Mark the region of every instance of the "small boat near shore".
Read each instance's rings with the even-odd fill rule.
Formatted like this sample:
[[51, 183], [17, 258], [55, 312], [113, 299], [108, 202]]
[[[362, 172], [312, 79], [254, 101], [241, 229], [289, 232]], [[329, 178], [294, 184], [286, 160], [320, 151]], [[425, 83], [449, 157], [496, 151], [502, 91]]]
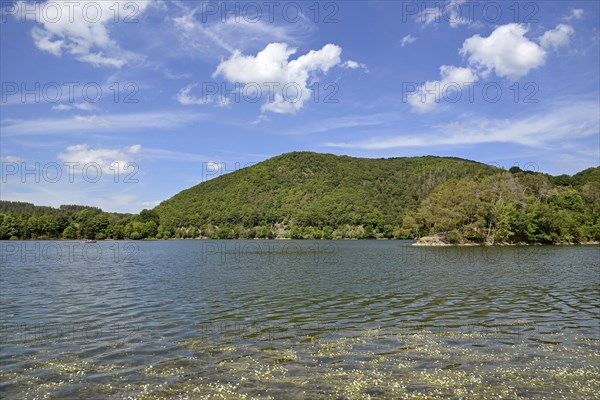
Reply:
[[82, 243], [91, 244], [98, 242], [94, 239], [87, 239], [82, 241], [84, 242]]

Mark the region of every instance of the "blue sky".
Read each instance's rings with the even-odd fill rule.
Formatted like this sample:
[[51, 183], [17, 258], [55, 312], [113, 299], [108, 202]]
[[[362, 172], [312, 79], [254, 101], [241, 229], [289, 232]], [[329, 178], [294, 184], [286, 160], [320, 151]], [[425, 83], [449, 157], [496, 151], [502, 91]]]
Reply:
[[0, 156], [2, 163], [1, 199], [32, 202], [39, 205], [82, 204], [98, 206], [108, 211], [137, 212], [211, 177], [290, 151], [312, 151], [374, 158], [431, 155], [463, 157], [508, 168], [514, 165], [555, 174], [574, 173], [597, 164], [600, 156], [599, 107], [599, 39], [600, 3], [589, 1], [499, 2], [457, 1], [420, 2], [402, 1], [289, 2], [139, 1], [20, 2], [2, 1], [1, 50]]

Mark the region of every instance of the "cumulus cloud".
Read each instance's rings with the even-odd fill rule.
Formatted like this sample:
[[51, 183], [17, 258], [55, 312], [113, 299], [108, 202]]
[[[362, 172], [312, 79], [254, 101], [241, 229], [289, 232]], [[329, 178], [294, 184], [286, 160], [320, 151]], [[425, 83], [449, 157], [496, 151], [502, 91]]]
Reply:
[[440, 69], [441, 80], [429, 81], [416, 88], [405, 88], [407, 94], [404, 100], [410, 104], [416, 112], [427, 112], [433, 110], [442, 98], [461, 98], [454, 95], [468, 85], [476, 82], [481, 78], [487, 78], [493, 71], [497, 76], [508, 78], [514, 82], [532, 70], [545, 64], [548, 48], [556, 49], [568, 45], [575, 31], [570, 25], [560, 24], [554, 29], [546, 31], [539, 39], [539, 45], [525, 37], [527, 29], [524, 25], [512, 23], [498, 27], [487, 37], [475, 35], [465, 40], [460, 50], [460, 54], [467, 57], [468, 67], [459, 67], [443, 65]]
[[405, 47], [404, 46], [415, 42], [416, 40], [416, 38], [409, 34], [408, 34], [401, 39], [401, 47]]
[[270, 43], [255, 56], [242, 54], [239, 50], [234, 51], [230, 58], [221, 62], [212, 76], [222, 76], [231, 82], [256, 85], [263, 91], [267, 91], [271, 95], [267, 101], [262, 107], [262, 111], [269, 111], [277, 113], [294, 113], [301, 109], [311, 97], [313, 91], [307, 86], [318, 79], [318, 73], [326, 74], [331, 68], [341, 65], [341, 48], [333, 44], [327, 44], [319, 50], [313, 50], [291, 61], [289, 59], [298, 49], [288, 47], [287, 43]]
[[[24, 20], [35, 21], [38, 25], [34, 26], [31, 32], [36, 48], [60, 58], [65, 52], [80, 61], [97, 66], [120, 68], [136, 57], [133, 53], [123, 50], [110, 36], [108, 30], [108, 24], [118, 18], [122, 19], [133, 11], [136, 18], [152, 3], [148, 1], [120, 1], [116, 2], [83, 0], [76, 2], [58, 2], [49, 0], [43, 3], [20, 1], [16, 3], [15, 17]], [[121, 11], [119, 15], [115, 12], [118, 6]]]
[[432, 111], [436, 105], [444, 98], [456, 98], [456, 93], [460, 93], [469, 85], [477, 82], [478, 77], [474, 71], [469, 68], [456, 67], [454, 66], [444, 65], [440, 67], [440, 80], [426, 82], [420, 86], [413, 92], [407, 95], [406, 101], [412, 106], [415, 111], [422, 113]]
[[355, 69], [360, 67], [360, 64], [354, 61], [350, 60], [344, 63], [344, 65], [346, 68]]
[[364, 70], [364, 72], [368, 73], [369, 71], [367, 65], [362, 63], [359, 63], [355, 61], [351, 60], [347, 60], [341, 64], [342, 67], [348, 69], [356, 69], [360, 68]]
[[528, 30], [524, 25], [512, 23], [497, 28], [487, 37], [475, 35], [465, 40], [460, 51], [462, 55], [467, 56], [470, 65], [481, 70], [483, 75], [487, 76], [493, 70], [499, 77], [505, 77], [511, 80], [517, 80], [526, 74], [531, 70], [544, 65], [546, 58], [546, 53], [542, 47], [525, 37]]
[[569, 21], [575, 19], [580, 19], [583, 17], [584, 11], [583, 9], [572, 9], [570, 14], [564, 17], [563, 19], [567, 21]]
[[558, 24], [555, 29], [546, 31], [540, 38], [540, 43], [543, 48], [548, 49], [553, 48], [551, 49], [557, 50], [558, 48], [568, 46], [572, 37], [574, 36], [575, 31], [571, 26], [563, 24]]
[[86, 144], [78, 144], [66, 148], [64, 152], [59, 153], [58, 157], [61, 161], [66, 162], [73, 163], [74, 168], [82, 168], [86, 165], [94, 165], [103, 172], [114, 171], [124, 172], [129, 169], [131, 173], [131, 166], [127, 165], [134, 162], [135, 157], [141, 150], [141, 145], [137, 144], [123, 148], [114, 149], [108, 148], [91, 148]]

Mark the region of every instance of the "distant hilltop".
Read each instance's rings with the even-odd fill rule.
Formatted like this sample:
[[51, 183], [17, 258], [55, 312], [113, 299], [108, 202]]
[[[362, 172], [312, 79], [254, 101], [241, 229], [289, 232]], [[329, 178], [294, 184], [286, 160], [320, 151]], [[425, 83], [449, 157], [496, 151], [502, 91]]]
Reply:
[[[264, 238], [321, 239], [416, 239], [428, 236], [437, 237], [436, 242], [460, 244], [577, 243], [600, 240], [600, 168], [590, 168], [572, 176], [554, 176], [512, 168], [508, 171], [478, 162], [458, 158], [429, 156], [380, 159], [358, 158], [308, 152], [294, 152], [280, 155], [243, 169], [216, 177], [177, 194], [151, 210], [144, 210], [138, 215], [104, 213], [99, 209], [69, 207], [57, 209], [7, 206], [8, 202], [0, 202], [0, 238], [44, 238], [137, 239], [200, 238], [241, 239]], [[41, 228], [32, 226], [42, 217], [61, 221], [57, 225], [46, 221]], [[34, 221], [23, 221], [26, 216]]]

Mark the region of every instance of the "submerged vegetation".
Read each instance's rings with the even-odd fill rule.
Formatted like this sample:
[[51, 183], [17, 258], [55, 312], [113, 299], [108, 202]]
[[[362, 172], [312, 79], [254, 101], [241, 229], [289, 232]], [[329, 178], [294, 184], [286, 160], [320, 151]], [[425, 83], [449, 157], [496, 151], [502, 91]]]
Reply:
[[[27, 398], [55, 397], [59, 398], [78, 397], [93, 398], [162, 399], [166, 398], [205, 399], [271, 399], [275, 398], [304, 399], [357, 399], [382, 398], [427, 399], [468, 398], [545, 398], [550, 387], [554, 398], [598, 399], [599, 378], [598, 352], [591, 341], [580, 341], [574, 346], [561, 343], [563, 333], [556, 336], [557, 342], [532, 341], [515, 334], [460, 334], [448, 336], [426, 331], [404, 334], [383, 332], [375, 329], [357, 335], [337, 338], [307, 337], [300, 343], [288, 342], [286, 347], [274, 341], [246, 340], [234, 344], [196, 339], [189, 339], [175, 344], [183, 355], [170, 359], [158, 359], [150, 366], [139, 361], [116, 362], [112, 359], [91, 363], [74, 355], [47, 356], [34, 353], [22, 362], [27, 367], [17, 372], [0, 372], [0, 378], [7, 383], [7, 396], [25, 393]], [[119, 344], [110, 350], [118, 354], [126, 350]]]
[[577, 243], [600, 240], [600, 168], [590, 168], [573, 176], [563, 175], [555, 177], [537, 172], [522, 171], [517, 167], [506, 170], [463, 159], [442, 157], [370, 159], [302, 152], [283, 154], [250, 167], [221, 176], [183, 191], [150, 210], [144, 210], [139, 214], [106, 213], [97, 208], [79, 206], [41, 207], [19, 202], [0, 202], [0, 239], [94, 239], [243, 238], [344, 239], [392, 238], [413, 239], [434, 235], [449, 243]]

